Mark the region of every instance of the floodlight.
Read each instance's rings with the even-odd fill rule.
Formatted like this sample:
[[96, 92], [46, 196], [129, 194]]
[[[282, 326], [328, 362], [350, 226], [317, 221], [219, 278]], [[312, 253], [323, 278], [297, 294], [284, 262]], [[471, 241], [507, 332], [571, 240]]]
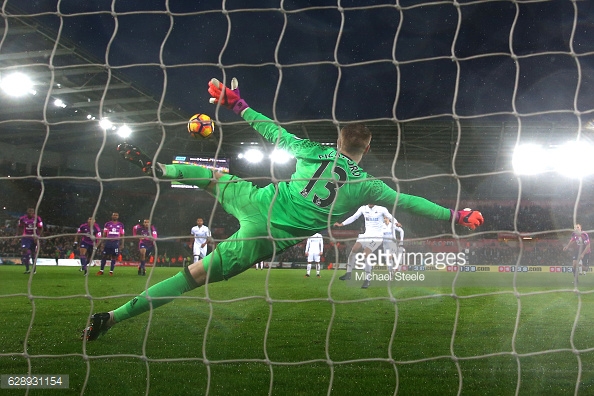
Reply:
[[243, 158], [252, 163], [257, 163], [261, 162], [264, 156], [263, 154], [260, 150], [256, 149], [249, 149], [243, 154]]
[[547, 151], [540, 146], [533, 144], [526, 144], [522, 145], [519, 145], [515, 148], [512, 159], [512, 164], [514, 172], [519, 175], [532, 175], [544, 172], [546, 171], [548, 167], [547, 162], [549, 162]]
[[0, 83], [0, 87], [9, 95], [18, 97], [26, 95], [27, 93], [36, 94], [36, 93], [33, 89], [33, 84], [31, 80], [28, 76], [20, 72], [16, 72], [3, 77]]
[[570, 141], [558, 148], [554, 154], [554, 167], [557, 172], [568, 177], [575, 178], [580, 178], [594, 173], [594, 148], [587, 142]]
[[60, 99], [55, 99], [54, 101], [54, 105], [57, 107], [65, 108], [68, 106]]
[[288, 162], [293, 157], [290, 153], [285, 150], [279, 149], [274, 149], [270, 155], [270, 160], [274, 163], [280, 164], [284, 164]]
[[105, 118], [104, 118], [100, 120], [99, 124], [102, 129], [106, 130], [111, 129], [113, 125], [111, 121], [109, 119]]
[[130, 136], [132, 132], [131, 128], [130, 127], [126, 125], [122, 125], [118, 130], [117, 132], [120, 137], [126, 138]]

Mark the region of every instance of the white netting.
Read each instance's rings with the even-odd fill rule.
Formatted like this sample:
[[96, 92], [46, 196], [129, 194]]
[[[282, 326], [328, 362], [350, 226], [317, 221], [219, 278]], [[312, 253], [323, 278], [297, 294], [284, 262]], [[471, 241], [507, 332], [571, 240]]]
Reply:
[[[29, 276], [26, 290], [0, 292], [0, 310], [10, 325], [14, 300], [28, 299], [33, 309], [25, 315], [20, 344], [0, 343], [0, 372], [9, 373], [23, 361], [28, 372], [71, 370], [69, 363], [47, 364], [47, 359], [84, 365], [83, 374], [71, 372], [71, 389], [80, 394], [120, 393], [110, 381], [110, 372], [130, 370], [131, 394], [186, 393], [332, 393], [441, 394], [562, 393], [589, 394], [593, 380], [589, 275], [578, 289], [569, 273], [572, 259], [561, 251], [576, 221], [587, 231], [593, 228], [592, 184], [587, 175], [591, 152], [574, 149], [568, 172], [560, 176], [554, 164], [567, 140], [586, 146], [592, 135], [592, 5], [586, 1], [538, 1], [332, 2], [254, 2], [117, 2], [23, 4], [6, 0], [1, 8], [4, 28], [0, 46], [0, 76], [3, 82], [15, 70], [31, 75], [35, 92], [16, 98], [2, 92], [0, 115], [0, 185], [6, 230], [0, 237], [4, 256], [21, 256], [13, 231], [14, 219], [30, 205], [55, 229], [44, 236], [39, 258], [49, 257], [46, 247], [70, 242], [74, 229], [90, 215], [105, 221], [113, 210], [123, 213], [128, 231], [137, 219], [150, 218], [161, 233], [154, 260], [191, 256], [182, 245], [197, 217], [202, 217], [220, 241], [238, 226], [205, 192], [173, 189], [169, 183], [143, 176], [116, 157], [117, 128], [126, 125], [134, 132], [130, 139], [164, 163], [191, 156], [229, 159], [232, 173], [261, 185], [288, 180], [292, 170], [283, 165], [251, 165], [238, 157], [247, 146], [272, 151], [245, 122], [208, 103], [207, 82], [212, 76], [226, 82], [238, 76], [243, 96], [254, 107], [300, 137], [335, 145], [337, 126], [352, 120], [366, 121], [374, 135], [372, 149], [361, 166], [400, 191], [422, 196], [451, 208], [473, 207], [484, 212], [486, 224], [474, 233], [396, 211], [407, 232], [407, 250], [426, 253], [463, 252], [471, 264], [441, 284], [404, 288], [385, 283], [362, 292], [337, 280], [358, 230], [327, 233], [327, 286], [310, 294], [303, 284], [287, 289], [280, 270], [270, 268], [263, 277], [246, 272], [224, 286], [210, 285], [153, 312], [121, 324], [97, 344], [75, 344], [65, 336], [39, 334], [35, 327], [64, 301], [91, 303], [89, 313], [113, 309], [160, 279], [159, 268], [152, 268], [143, 287], [115, 291], [91, 277], [74, 293], [39, 294], [35, 277]], [[545, 174], [518, 177], [512, 168], [513, 148], [527, 143], [539, 146]], [[187, 118], [196, 112], [211, 114], [217, 125], [214, 140], [191, 140], [185, 131]], [[271, 258], [270, 267], [289, 262], [299, 268], [304, 260], [300, 248]], [[61, 318], [61, 311], [52, 313], [68, 332], [84, 324], [84, 316]], [[113, 121], [113, 127], [98, 128], [101, 119]], [[135, 350], [125, 343], [142, 338]], [[64, 343], [68, 352], [49, 346]], [[49, 345], [31, 349], [28, 342]]]

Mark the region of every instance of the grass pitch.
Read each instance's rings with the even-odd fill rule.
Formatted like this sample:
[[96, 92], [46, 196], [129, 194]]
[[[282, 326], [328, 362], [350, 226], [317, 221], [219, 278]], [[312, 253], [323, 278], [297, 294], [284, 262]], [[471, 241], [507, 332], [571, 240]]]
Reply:
[[[573, 290], [571, 274], [497, 274], [459, 273], [454, 283], [454, 274], [444, 272], [441, 286], [423, 287], [374, 286], [365, 291], [337, 278], [345, 272], [322, 270], [322, 277], [303, 278], [304, 270], [250, 270], [236, 278], [193, 291], [158, 309], [119, 324], [96, 342], [83, 343], [79, 337], [90, 314], [115, 309], [149, 286], [176, 273], [180, 269], [156, 268], [144, 277], [137, 276], [135, 268], [117, 267], [115, 276], [96, 277], [93, 270], [87, 279], [74, 267], [39, 267], [36, 275], [28, 277], [21, 266], [0, 266], [0, 374], [69, 374], [70, 385], [68, 390], [38, 389], [29, 393], [36, 395], [209, 395], [317, 395], [330, 393], [337, 395], [440, 395], [569, 394], [594, 394], [594, 276], [581, 276], [579, 290]], [[2, 395], [24, 395], [24, 390], [2, 389]]]

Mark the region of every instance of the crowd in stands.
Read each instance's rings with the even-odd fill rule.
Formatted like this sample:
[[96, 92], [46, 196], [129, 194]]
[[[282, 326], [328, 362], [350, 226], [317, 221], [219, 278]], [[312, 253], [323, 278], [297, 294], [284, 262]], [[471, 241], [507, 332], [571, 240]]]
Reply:
[[[124, 187], [105, 182], [100, 196], [96, 185], [82, 184], [70, 184], [66, 187], [62, 184], [48, 181], [40, 204], [36, 205], [39, 194], [35, 181], [19, 181], [19, 192], [29, 191], [29, 195], [36, 198], [23, 205], [24, 199], [16, 194], [12, 199], [16, 201], [6, 205], [20, 210], [0, 214], [0, 257], [20, 256], [20, 238], [16, 236], [16, 222], [30, 204], [36, 207], [46, 226], [40, 248], [40, 257], [67, 258], [72, 254], [75, 229], [95, 212], [97, 223], [101, 225], [109, 219], [112, 212], [117, 211], [126, 228], [126, 238], [122, 250], [122, 259], [134, 261], [138, 258], [137, 240], [130, 239], [132, 226], [150, 216], [159, 233], [158, 251], [162, 262], [171, 264], [174, 257], [177, 264], [191, 256], [191, 239], [190, 230], [198, 217], [202, 217], [211, 230], [215, 241], [221, 241], [236, 231], [239, 225], [236, 219], [229, 215], [205, 191], [184, 191], [163, 187], [155, 205], [154, 183], [147, 181], [149, 188], [126, 189], [126, 194], [117, 193]], [[469, 260], [476, 264], [501, 263], [514, 265], [522, 251], [521, 265], [536, 265], [568, 262], [568, 253], [562, 251], [562, 244], [568, 240], [574, 221], [574, 215], [585, 231], [594, 233], [594, 203], [575, 206], [575, 202], [543, 202], [522, 202], [518, 208], [515, 201], [483, 201], [478, 205], [486, 220], [484, 225], [477, 231], [482, 239], [494, 240], [496, 244], [476, 245], [469, 253]], [[395, 215], [404, 228], [406, 239], [446, 238], [452, 236], [451, 224], [399, 212]], [[345, 262], [354, 240], [340, 241], [334, 246], [328, 238], [325, 248], [325, 262]], [[305, 260], [304, 247], [300, 244], [280, 254], [274, 261], [292, 262]], [[354, 235], [362, 231], [363, 223], [361, 219], [341, 229], [352, 231]], [[516, 243], [521, 235], [529, 235], [534, 239], [525, 241], [522, 250]], [[456, 227], [456, 234], [465, 237], [474, 233], [461, 227]]]

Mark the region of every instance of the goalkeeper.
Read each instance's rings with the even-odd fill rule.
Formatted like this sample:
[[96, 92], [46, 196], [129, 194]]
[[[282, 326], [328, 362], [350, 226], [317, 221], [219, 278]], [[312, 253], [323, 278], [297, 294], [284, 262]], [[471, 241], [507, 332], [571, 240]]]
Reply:
[[297, 137], [253, 109], [241, 97], [235, 77], [229, 89], [214, 78], [209, 83], [210, 101], [233, 111], [245, 120], [268, 141], [290, 152], [297, 160], [296, 169], [290, 180], [276, 183], [260, 188], [235, 176], [193, 165], [152, 163], [152, 159], [135, 147], [126, 143], [119, 145], [118, 150], [123, 158], [139, 166], [146, 174], [168, 179], [176, 179], [184, 183], [198, 186], [215, 196], [225, 210], [239, 220], [240, 227], [237, 232], [221, 243], [210, 254], [187, 267], [182, 272], [153, 286], [124, 305], [108, 313], [97, 313], [91, 316], [89, 325], [82, 334], [89, 340], [94, 340], [115, 324], [160, 306], [187, 292], [210, 282], [226, 280], [243, 272], [262, 260], [267, 260], [316, 233], [327, 228], [360, 206], [371, 203], [407, 211], [437, 220], [453, 222], [473, 229], [484, 222], [480, 212], [466, 209], [455, 212], [419, 197], [398, 193], [383, 182], [368, 175], [358, 164], [370, 148], [371, 134], [367, 127], [359, 122], [346, 125], [338, 132], [337, 149]]

